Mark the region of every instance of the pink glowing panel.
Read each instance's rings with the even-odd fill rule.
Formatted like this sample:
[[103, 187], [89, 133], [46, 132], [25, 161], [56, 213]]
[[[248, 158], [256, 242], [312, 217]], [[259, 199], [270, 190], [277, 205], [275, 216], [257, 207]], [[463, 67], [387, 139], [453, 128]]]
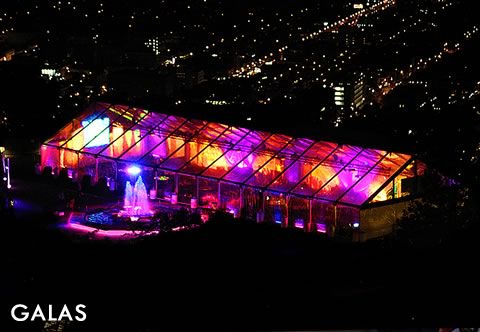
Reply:
[[230, 151], [226, 152], [224, 155], [225, 160], [228, 167], [232, 167], [238, 164], [239, 169], [240, 168], [246, 168], [251, 167], [252, 164], [254, 159], [253, 155], [252, 155], [247, 152], [230, 150]]
[[346, 167], [338, 176], [341, 185], [345, 188], [345, 192], [358, 182], [363, 176], [368, 176], [371, 168], [383, 157], [384, 152], [381, 154], [373, 150], [364, 150], [361, 154]]
[[311, 171], [319, 164], [321, 160], [325, 159], [329, 154], [333, 152], [337, 145], [333, 143], [323, 142], [318, 142], [306, 152], [303, 154], [302, 158], [297, 161], [292, 165], [289, 168], [285, 173], [282, 179], [272, 184], [269, 188], [277, 190], [288, 190], [293, 189], [293, 192], [296, 192], [300, 194], [312, 193], [314, 192], [313, 187], [311, 187], [313, 177]]
[[[315, 197], [332, 200], [336, 200], [358, 180], [358, 170], [363, 169], [368, 170], [368, 167], [374, 164], [376, 160], [369, 161], [366, 165], [362, 164], [361, 160], [365, 160], [361, 155], [369, 156], [370, 152], [366, 150], [362, 151], [360, 148], [354, 147], [350, 147], [344, 152], [346, 152], [344, 156], [340, 157], [334, 153], [333, 160], [328, 161], [334, 166], [335, 172], [331, 177], [331, 181], [325, 183], [325, 184], [321, 190], [315, 194]], [[376, 159], [380, 159], [378, 155]]]
[[[334, 195], [330, 195], [330, 192], [335, 189], [340, 185], [340, 180], [336, 175], [345, 165], [347, 163], [352, 160], [361, 149], [353, 146], [344, 146], [337, 149], [334, 153], [323, 151], [319, 161], [313, 166], [313, 171], [300, 183], [294, 187], [293, 193], [305, 195], [314, 195], [320, 188], [324, 187], [323, 190], [329, 194], [326, 198], [336, 197]], [[318, 163], [324, 159], [324, 161], [318, 167]]]
[[395, 172], [396, 172], [399, 166], [395, 167], [385, 167], [386, 165], [390, 166], [395, 165], [388, 160], [397, 158], [396, 154], [392, 153], [389, 157], [387, 157], [353, 186], [350, 190], [339, 202], [346, 202], [358, 205], [362, 204], [364, 202]]
[[42, 168], [46, 166], [51, 166], [53, 170], [53, 168], [60, 164], [58, 149], [50, 146], [43, 145], [41, 151], [41, 164]]
[[[273, 183], [271, 183], [268, 189], [283, 191], [287, 191], [299, 183], [303, 176], [307, 174], [312, 169], [314, 162], [318, 163], [319, 154], [317, 150], [310, 144], [310, 140], [302, 140], [303, 144], [299, 144], [296, 141], [295, 145], [301, 148], [301, 153], [297, 147], [295, 147], [295, 151], [291, 152], [289, 148], [287, 152], [291, 155], [285, 157], [283, 173], [281, 176], [277, 177]], [[327, 151], [327, 152], [333, 150], [333, 147]]]

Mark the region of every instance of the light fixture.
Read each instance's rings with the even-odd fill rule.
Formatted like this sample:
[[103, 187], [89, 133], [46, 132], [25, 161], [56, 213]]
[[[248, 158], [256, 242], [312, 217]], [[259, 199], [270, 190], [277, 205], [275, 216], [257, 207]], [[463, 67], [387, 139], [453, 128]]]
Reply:
[[142, 170], [138, 167], [136, 166], [132, 166], [128, 168], [127, 169], [128, 174], [133, 175], [138, 175], [141, 171]]

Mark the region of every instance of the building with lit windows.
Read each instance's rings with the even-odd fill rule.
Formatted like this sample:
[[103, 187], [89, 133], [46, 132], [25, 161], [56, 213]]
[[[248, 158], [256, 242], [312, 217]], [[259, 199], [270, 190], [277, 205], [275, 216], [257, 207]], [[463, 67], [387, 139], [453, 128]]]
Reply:
[[340, 109], [349, 113], [352, 111], [356, 112], [363, 109], [365, 105], [366, 99], [365, 92], [366, 94], [365, 75], [362, 73], [349, 73], [347, 74], [340, 75], [341, 79], [337, 80], [333, 87], [334, 91], [334, 102], [336, 106]]
[[333, 234], [336, 229], [346, 227], [355, 228], [365, 239], [384, 235], [391, 231], [393, 222], [406, 206], [401, 197], [413, 197], [417, 180], [425, 171], [425, 165], [407, 154], [290, 136], [201, 120], [159, 113], [139, 108], [98, 102], [92, 104], [79, 116], [71, 121], [41, 146], [41, 165], [57, 172], [66, 167], [75, 181], [87, 176], [95, 183], [101, 178], [114, 190], [122, 192], [129, 167], [136, 166], [142, 169], [142, 176], [151, 199], [190, 206], [193, 198], [200, 209], [222, 209], [236, 216], [277, 223], [283, 226]]

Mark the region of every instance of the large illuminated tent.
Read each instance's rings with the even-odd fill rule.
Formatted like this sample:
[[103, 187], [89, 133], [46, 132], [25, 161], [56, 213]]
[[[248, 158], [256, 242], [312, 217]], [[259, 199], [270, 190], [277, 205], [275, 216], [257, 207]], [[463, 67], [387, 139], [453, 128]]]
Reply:
[[66, 167], [74, 179], [91, 178], [94, 183], [102, 178], [115, 190], [121, 191], [128, 175], [126, 170], [133, 165], [140, 167], [151, 199], [170, 200], [175, 195], [175, 203], [190, 205], [193, 198], [201, 209], [222, 209], [236, 215], [263, 221], [270, 221], [311, 231], [330, 232], [339, 227], [353, 227], [370, 237], [383, 235], [391, 230], [392, 223], [406, 205], [399, 198], [412, 195], [417, 184], [416, 177], [423, 174], [425, 166], [410, 155], [310, 139], [292, 137], [278, 133], [272, 133], [155, 112], [133, 107], [96, 102], [92, 104], [78, 117], [74, 119], [41, 146], [41, 165], [56, 171]]

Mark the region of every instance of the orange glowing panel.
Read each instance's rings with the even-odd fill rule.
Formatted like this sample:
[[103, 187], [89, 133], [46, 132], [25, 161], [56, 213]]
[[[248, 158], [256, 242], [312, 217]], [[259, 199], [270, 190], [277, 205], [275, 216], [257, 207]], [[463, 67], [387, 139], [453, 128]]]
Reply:
[[223, 151], [218, 147], [212, 146], [210, 146], [204, 150], [197, 159], [197, 165], [202, 166], [204, 167], [209, 165], [218, 159], [217, 166], [218, 167], [226, 169], [230, 166], [229, 165], [224, 157], [221, 157], [223, 153]]
[[110, 157], [112, 157], [120, 155], [123, 151], [123, 139], [119, 137], [123, 136], [124, 131], [122, 127], [120, 126], [114, 126], [112, 127], [111, 138], [111, 142], [113, 142], [114, 143], [110, 145], [108, 155]]

